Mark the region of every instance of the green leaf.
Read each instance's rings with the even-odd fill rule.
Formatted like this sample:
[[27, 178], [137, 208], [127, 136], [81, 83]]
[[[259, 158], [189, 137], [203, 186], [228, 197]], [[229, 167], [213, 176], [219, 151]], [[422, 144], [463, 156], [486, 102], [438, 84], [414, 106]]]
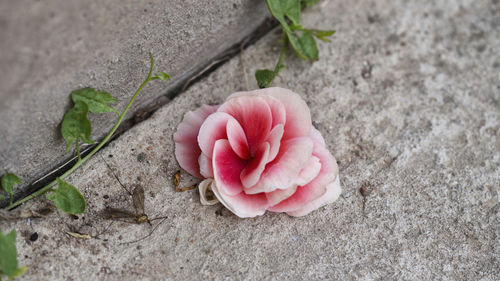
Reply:
[[323, 37], [317, 37], [318, 39], [324, 42], [331, 42], [331, 40], [327, 38]]
[[302, 35], [298, 40], [302, 54], [304, 54], [308, 59], [313, 60], [317, 60], [318, 58], [318, 49], [312, 33], [305, 31]]
[[[2, 188], [8, 193], [10, 198], [10, 202], [12, 203], [13, 189], [14, 186], [22, 183], [20, 179], [14, 174], [10, 173], [9, 173], [2, 175], [1, 182]], [[0, 199], [4, 199], [2, 198], [0, 198]]]
[[16, 231], [12, 230], [9, 234], [5, 235], [0, 231], [0, 268], [2, 273], [6, 275], [11, 279], [22, 275], [26, 271], [27, 267], [18, 268], [17, 255], [17, 251], [15, 243], [16, 238]]
[[310, 31], [315, 35], [313, 36], [320, 37], [326, 37], [331, 36], [337, 31], [333, 30], [321, 30], [312, 29], [308, 30]]
[[58, 188], [52, 193], [46, 195], [48, 199], [54, 202], [55, 206], [59, 209], [67, 213], [72, 214], [82, 214], [85, 210], [85, 202], [84, 198], [77, 188], [57, 177]]
[[325, 37], [333, 36], [332, 35], [337, 31], [333, 30], [319, 30], [311, 29], [308, 31], [312, 32], [313, 35], [319, 39], [325, 42], [331, 42], [331, 40]]
[[71, 92], [72, 99], [75, 104], [79, 102], [83, 102], [88, 106], [88, 110], [93, 113], [100, 114], [98, 113], [114, 112], [119, 115], [118, 111], [112, 107], [107, 104], [110, 103], [116, 103], [117, 101], [112, 95], [106, 92], [97, 90], [92, 88], [86, 88], [78, 90]]
[[[282, 4], [284, 15], [286, 15], [293, 23], [294, 24], [299, 25], [300, 23], [300, 8], [301, 8], [300, 4], [300, 0], [285, 0], [283, 1], [278, 1], [282, 3]], [[273, 1], [276, 2], [276, 0]]]
[[[288, 38], [297, 56], [303, 59], [314, 60], [318, 60], [318, 50], [313, 36], [316, 36], [320, 40], [328, 42], [331, 41], [327, 37], [333, 35], [334, 31], [329, 30], [325, 31], [319, 30], [309, 30], [301, 26], [300, 21], [300, 11], [301, 5], [305, 5], [307, 7], [315, 4], [318, 0], [266, 0], [268, 8], [271, 13], [280, 23], [285, 34]], [[286, 18], [290, 19], [291, 25], [288, 24]], [[302, 34], [298, 36], [297, 31], [300, 31]]]
[[270, 86], [276, 75], [274, 72], [268, 69], [260, 69], [255, 72], [255, 77], [257, 81], [259, 88], [266, 88]]
[[[298, 56], [303, 59], [316, 60], [318, 56], [313, 54], [314, 49], [317, 49], [315, 42], [310, 33], [300, 25], [300, 0], [265, 0], [271, 13], [280, 23], [284, 32], [288, 38], [293, 48]], [[299, 30], [303, 31], [303, 34], [300, 38], [295, 34], [294, 30]], [[285, 16], [291, 20], [292, 26], [289, 25], [285, 19]], [[314, 43], [314, 47], [311, 46], [310, 41], [310, 37]], [[308, 35], [303, 35], [307, 33], [309, 33]]]
[[91, 131], [91, 124], [87, 117], [88, 107], [86, 103], [79, 101], [75, 103], [74, 107], [67, 112], [64, 117], [61, 127], [61, 133], [67, 144], [67, 150], [68, 152], [74, 142], [78, 142], [80, 138], [85, 143], [91, 144], [94, 142], [90, 139]]
[[165, 81], [170, 78], [170, 75], [164, 72], [160, 72], [160, 73], [150, 79], [153, 80], [158, 79], [162, 81]]
[[330, 42], [331, 41], [324, 37], [332, 36], [336, 31], [334, 30], [327, 30], [311, 29], [307, 29], [300, 25], [290, 25], [290, 29], [293, 31], [297, 31], [308, 32], [312, 33], [314, 36], [321, 40]]
[[319, 0], [303, 0], [301, 1], [302, 7], [307, 8], [312, 6], [316, 4]]
[[27, 269], [27, 268], [28, 267], [24, 266], [20, 268], [18, 268], [10, 275], [8, 275], [9, 280], [10, 280], [14, 279], [23, 275]]
[[[266, 88], [270, 86], [272, 82], [278, 74], [284, 67], [285, 69], [285, 65], [282, 64], [282, 61], [283, 57], [280, 57], [280, 59], [275, 67], [274, 71], [272, 71], [268, 69], [261, 69], [256, 71], [255, 73], [255, 77], [257, 81], [259, 88]], [[283, 50], [286, 51], [286, 49]]]
[[0, 200], [2, 200], [6, 197], [4, 195], [0, 194]]
[[288, 24], [285, 19], [285, 15], [292, 23], [296, 25], [300, 25], [300, 9], [301, 7], [300, 0], [266, 0], [266, 3], [270, 12], [282, 25], [285, 31], [289, 30]]

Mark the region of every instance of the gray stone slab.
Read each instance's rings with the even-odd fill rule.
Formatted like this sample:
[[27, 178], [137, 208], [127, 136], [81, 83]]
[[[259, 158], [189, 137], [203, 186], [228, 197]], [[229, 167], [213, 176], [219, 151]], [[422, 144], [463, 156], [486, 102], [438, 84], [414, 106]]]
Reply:
[[[299, 92], [310, 106], [314, 123], [325, 137], [327, 145], [339, 162], [343, 193], [338, 201], [301, 218], [272, 213], [252, 219], [240, 219], [218, 205], [207, 207], [201, 205], [196, 191], [174, 192], [172, 176], [179, 168], [175, 160], [172, 135], [185, 112], [205, 103], [218, 104], [231, 93], [245, 88], [240, 59], [235, 58], [162, 108], [149, 119], [128, 131], [67, 180], [80, 188], [88, 202], [86, 213], [76, 219], [57, 212], [44, 219], [0, 224], [2, 230], [17, 229], [20, 264], [30, 266], [24, 280], [375, 280], [497, 280], [500, 275], [499, 163], [500, 129], [498, 58], [500, 39], [498, 27], [500, 4], [489, 1], [338, 1], [323, 1], [305, 14], [305, 25], [326, 28], [334, 27], [339, 31], [331, 44], [320, 44], [320, 60], [312, 63], [292, 58], [286, 60], [287, 67], [274, 84]], [[105, 206], [132, 209], [130, 197], [114, 177], [108, 164], [127, 189], [139, 184], [146, 189], [146, 211], [151, 217], [168, 215], [168, 219], [158, 226], [151, 236], [137, 243], [122, 244], [148, 235], [156, 226], [110, 223], [98, 215]], [[273, 32], [243, 53], [243, 64], [249, 74], [260, 67], [271, 67], [278, 56], [278, 33]], [[66, 235], [65, 231], [76, 231], [93, 235], [103, 232], [98, 239], [79, 239]], [[47, 202], [41, 198], [23, 206], [24, 210], [43, 206]], [[182, 187], [197, 181], [182, 172]], [[32, 243], [28, 238], [35, 230], [40, 236]], [[358, 190], [363, 187], [368, 191], [364, 198]], [[255, 89], [253, 78], [249, 77], [250, 87]]]
[[[0, 97], [0, 173], [13, 172], [22, 177], [26, 185], [66, 160], [71, 154], [65, 153], [65, 146], [58, 127], [66, 110], [71, 106], [69, 95], [71, 91], [88, 86], [107, 91], [119, 100], [115, 108], [124, 108], [134, 91], [145, 77], [149, 63], [148, 53], [152, 52], [157, 62], [157, 68], [172, 75], [171, 82], [148, 87], [139, 97], [131, 110], [131, 114], [168, 92], [226, 50], [253, 32], [269, 16], [264, 1], [237, 0], [221, 1], [176, 0], [172, 1], [66, 0], [47, 1], [17, 0], [15, 1], [0, 1]], [[92, 116], [94, 139], [100, 140], [112, 126], [115, 121], [111, 114], [104, 116]]]

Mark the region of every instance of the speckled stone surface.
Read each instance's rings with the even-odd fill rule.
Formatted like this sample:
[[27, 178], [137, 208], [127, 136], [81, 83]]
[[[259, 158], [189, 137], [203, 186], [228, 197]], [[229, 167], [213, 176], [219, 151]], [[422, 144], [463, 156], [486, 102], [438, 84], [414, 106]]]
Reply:
[[[67, 179], [82, 191], [88, 203], [86, 213], [76, 218], [57, 212], [45, 218], [1, 223], [2, 230], [17, 229], [20, 234], [17, 239], [21, 265], [30, 266], [24, 280], [498, 280], [500, 276], [499, 214], [500, 88], [498, 51], [500, 47], [500, 3], [495, 1], [343, 1], [323, 1], [304, 14], [304, 25], [338, 30], [331, 44], [320, 43], [320, 60], [313, 63], [290, 57], [286, 60], [287, 67], [276, 80], [275, 85], [289, 88], [302, 95], [309, 105], [315, 125], [325, 137], [327, 145], [339, 162], [343, 193], [338, 201], [301, 218], [273, 213], [250, 219], [240, 219], [219, 205], [207, 207], [200, 204], [196, 191], [175, 192], [171, 177], [179, 168], [175, 160], [172, 135], [185, 112], [206, 103], [219, 104], [231, 93], [246, 88], [241, 62], [245, 67], [251, 89], [256, 87], [252, 74], [257, 68], [272, 67], [278, 56], [280, 32], [273, 32], [243, 52], [242, 61], [237, 56], [155, 113], [151, 118], [128, 131]], [[139, 225], [106, 221], [98, 214], [107, 206], [133, 210], [130, 197], [114, 176], [110, 167], [128, 190], [139, 184], [146, 190], [146, 211], [150, 217], [169, 216], [160, 226]], [[26, 204], [23, 209], [35, 209], [47, 203], [43, 198]], [[197, 183], [194, 178], [182, 172], [182, 187]], [[97, 238], [80, 239], [67, 235], [67, 231], [80, 232]], [[36, 242], [29, 241], [29, 236], [36, 231], [40, 237]], [[126, 243], [148, 235], [154, 229], [150, 237], [135, 243]]]

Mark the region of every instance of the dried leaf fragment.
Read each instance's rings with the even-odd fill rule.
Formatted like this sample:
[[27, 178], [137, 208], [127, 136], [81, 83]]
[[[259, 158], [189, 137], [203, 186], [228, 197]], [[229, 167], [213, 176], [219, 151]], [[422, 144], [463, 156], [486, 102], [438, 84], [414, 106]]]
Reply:
[[180, 183], [180, 171], [177, 171], [173, 176], [173, 180], [174, 188], [177, 190]]
[[91, 236], [87, 234], [82, 234], [74, 232], [65, 232], [69, 235], [76, 238], [83, 239], [91, 239]]
[[193, 185], [189, 186], [180, 188], [176, 188], [177, 193], [178, 192], [182, 192], [194, 189], [196, 188], [196, 185]]
[[193, 185], [185, 187], [179, 188], [180, 182], [180, 171], [178, 171], [174, 174], [173, 178], [173, 182], [175, 190], [175, 191], [179, 192], [183, 192], [197, 188], [196, 187], [196, 185]]

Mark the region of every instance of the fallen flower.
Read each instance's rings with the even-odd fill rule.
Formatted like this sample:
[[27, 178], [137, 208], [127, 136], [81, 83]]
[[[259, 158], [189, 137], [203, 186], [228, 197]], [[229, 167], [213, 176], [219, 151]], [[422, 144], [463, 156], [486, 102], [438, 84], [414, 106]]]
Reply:
[[292, 216], [303, 216], [320, 207], [336, 200], [341, 192], [336, 160], [327, 149], [321, 133], [312, 126], [310, 112], [306, 103], [298, 94], [286, 89], [275, 87], [252, 91], [234, 93], [220, 106], [203, 105], [199, 109], [186, 113], [174, 136], [176, 157], [181, 167], [194, 176], [205, 179], [199, 186], [202, 204], [214, 204], [213, 200], [208, 200], [203, 196], [207, 190], [211, 190], [222, 204], [239, 217], [253, 217], [264, 214], [266, 210], [273, 212], [284, 212]]

